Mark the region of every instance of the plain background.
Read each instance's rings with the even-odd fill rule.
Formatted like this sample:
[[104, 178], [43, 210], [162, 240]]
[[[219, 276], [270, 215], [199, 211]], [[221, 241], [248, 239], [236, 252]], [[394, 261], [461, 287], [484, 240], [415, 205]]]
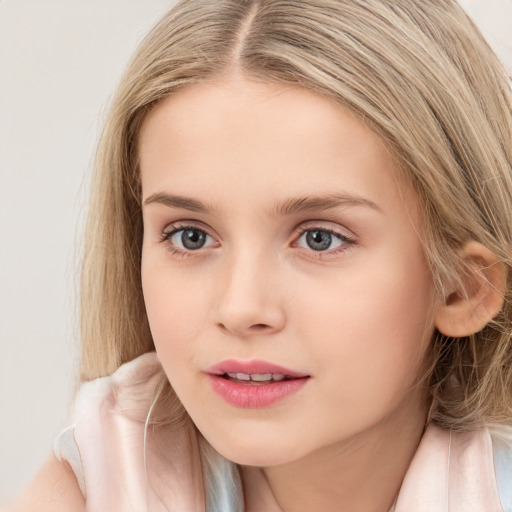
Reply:
[[[162, 14], [172, 6], [173, 0], [0, 0], [0, 507], [13, 499], [29, 481], [50, 452], [54, 437], [66, 423], [76, 376], [78, 345], [76, 322], [76, 289], [80, 248], [94, 148], [109, 99], [129, 57], [146, 32]], [[512, 73], [512, 0], [460, 0], [480, 25]]]
[[75, 380], [78, 349], [76, 322], [76, 287], [80, 249], [94, 149], [109, 100], [121, 73], [134, 49], [157, 19], [172, 6], [172, 0], [3, 0], [0, 4], [0, 494], [5, 504], [20, 492], [50, 453], [54, 437], [66, 423]]

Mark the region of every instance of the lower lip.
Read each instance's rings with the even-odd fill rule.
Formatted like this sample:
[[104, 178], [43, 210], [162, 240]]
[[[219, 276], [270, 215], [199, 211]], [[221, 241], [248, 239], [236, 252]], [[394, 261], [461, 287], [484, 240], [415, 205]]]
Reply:
[[278, 381], [274, 381], [267, 384], [250, 384], [242, 382], [238, 382], [224, 378], [218, 375], [209, 374], [210, 381], [215, 392], [219, 394], [225, 401], [234, 406], [240, 408], [251, 408], [253, 409], [266, 407], [276, 403], [299, 391], [306, 383], [309, 379], [308, 377]]

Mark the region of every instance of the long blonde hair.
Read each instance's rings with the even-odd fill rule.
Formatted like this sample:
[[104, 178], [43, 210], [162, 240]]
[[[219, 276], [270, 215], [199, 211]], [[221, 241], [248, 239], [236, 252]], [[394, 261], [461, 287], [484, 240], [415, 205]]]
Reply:
[[470, 429], [485, 422], [504, 423], [512, 417], [512, 285], [511, 281], [512, 211], [512, 104], [510, 86], [503, 67], [456, 0], [185, 0], [176, 5], [146, 37], [128, 67], [114, 99], [98, 150], [87, 231], [82, 280], [82, 379], [87, 380], [113, 372], [120, 364], [154, 348], [145, 312], [140, 279], [140, 260], [142, 239], [141, 194], [137, 159], [137, 136], [148, 110], [179, 88], [237, 70], [249, 77], [302, 87], [333, 100], [354, 112], [387, 142], [418, 195], [425, 216], [424, 245], [436, 287], [441, 296], [463, 270], [456, 251], [466, 240], [476, 240], [490, 248], [506, 266], [508, 278], [505, 305], [497, 318], [478, 333], [466, 338], [448, 339], [436, 333], [432, 342], [432, 359], [427, 382], [436, 405], [433, 419], [447, 428]]

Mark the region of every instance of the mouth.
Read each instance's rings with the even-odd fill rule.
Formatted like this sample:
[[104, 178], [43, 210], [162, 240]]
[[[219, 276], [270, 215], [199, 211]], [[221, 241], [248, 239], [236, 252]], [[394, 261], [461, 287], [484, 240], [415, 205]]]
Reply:
[[229, 359], [216, 364], [207, 370], [207, 373], [247, 382], [281, 381], [287, 379], [309, 377], [308, 374], [266, 361], [262, 360], [250, 360], [248, 361]]
[[255, 374], [251, 374], [240, 372], [230, 372], [221, 374], [220, 377], [235, 382], [242, 384], [251, 385], [263, 385], [270, 384], [274, 382], [280, 382], [293, 379], [296, 377], [293, 377], [278, 373]]
[[229, 360], [215, 365], [207, 371], [210, 382], [214, 391], [230, 405], [240, 408], [263, 408], [282, 401], [301, 390], [310, 379], [310, 375], [296, 371], [264, 361], [239, 361]]

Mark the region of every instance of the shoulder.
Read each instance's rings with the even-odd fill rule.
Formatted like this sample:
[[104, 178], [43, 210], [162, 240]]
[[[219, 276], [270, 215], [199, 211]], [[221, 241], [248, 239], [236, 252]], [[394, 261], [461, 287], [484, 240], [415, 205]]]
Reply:
[[14, 512], [80, 512], [85, 511], [85, 502], [74, 474], [70, 467], [66, 464], [60, 462], [52, 455], [41, 468], [28, 488], [15, 506]]

